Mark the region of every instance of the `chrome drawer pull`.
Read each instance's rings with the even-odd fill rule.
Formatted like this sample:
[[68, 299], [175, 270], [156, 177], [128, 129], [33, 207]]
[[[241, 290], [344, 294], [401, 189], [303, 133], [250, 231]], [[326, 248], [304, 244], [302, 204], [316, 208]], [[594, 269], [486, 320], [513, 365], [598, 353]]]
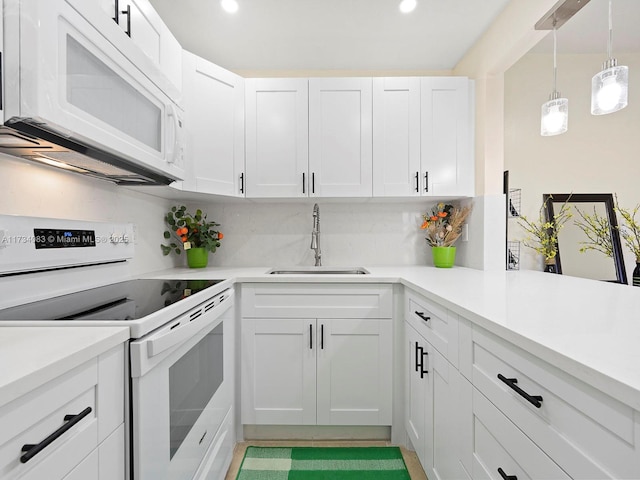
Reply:
[[502, 468], [498, 468], [498, 472], [502, 478], [504, 480], [517, 480], [517, 476], [513, 475], [506, 475]]
[[418, 316], [423, 320], [426, 322], [430, 320], [432, 318], [429, 316], [427, 316], [422, 312], [415, 311], [414, 313]]
[[537, 408], [541, 408], [543, 397], [538, 395], [533, 396], [529, 394], [516, 385], [518, 380], [515, 378], [506, 378], [501, 373], [496, 376], [504, 383]]
[[43, 440], [37, 444], [27, 444], [23, 445], [21, 451], [25, 453], [20, 458], [20, 463], [26, 463], [38, 454], [86, 416], [92, 411], [92, 407], [88, 407], [76, 415], [64, 415], [64, 424]]

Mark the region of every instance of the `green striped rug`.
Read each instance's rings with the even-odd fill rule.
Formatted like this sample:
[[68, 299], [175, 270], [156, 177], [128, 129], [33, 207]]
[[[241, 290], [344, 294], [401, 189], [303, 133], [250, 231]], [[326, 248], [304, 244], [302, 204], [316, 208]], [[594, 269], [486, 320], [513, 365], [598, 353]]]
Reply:
[[400, 449], [396, 447], [295, 447], [291, 448], [273, 447], [248, 447], [236, 480], [410, 480]]

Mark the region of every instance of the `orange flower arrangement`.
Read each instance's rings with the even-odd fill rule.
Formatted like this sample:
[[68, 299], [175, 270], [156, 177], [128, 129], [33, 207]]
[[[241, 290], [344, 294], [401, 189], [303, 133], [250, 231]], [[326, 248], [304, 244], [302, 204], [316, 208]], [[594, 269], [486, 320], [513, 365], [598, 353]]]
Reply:
[[462, 208], [447, 204], [441, 202], [434, 206], [429, 214], [422, 214], [423, 222], [420, 229], [426, 230], [426, 240], [432, 246], [452, 246], [461, 234], [462, 227], [471, 210], [470, 206]]
[[164, 255], [174, 252], [179, 255], [182, 250], [186, 250], [192, 248], [204, 248], [213, 253], [220, 245], [220, 241], [224, 236], [222, 232], [213, 229], [220, 225], [212, 221], [207, 221], [207, 217], [199, 208], [194, 215], [187, 212], [185, 206], [178, 207], [174, 206], [165, 216], [164, 220], [169, 229], [164, 232], [164, 238], [170, 240], [173, 235], [183, 243], [180, 247], [175, 241], [161, 247]]

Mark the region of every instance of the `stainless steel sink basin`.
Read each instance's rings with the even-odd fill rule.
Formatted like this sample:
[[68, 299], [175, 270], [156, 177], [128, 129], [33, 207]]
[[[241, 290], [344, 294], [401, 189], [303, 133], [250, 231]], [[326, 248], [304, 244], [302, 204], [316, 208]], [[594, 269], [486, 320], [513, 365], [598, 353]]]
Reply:
[[287, 267], [285, 268], [275, 268], [268, 271], [268, 274], [284, 275], [295, 274], [323, 274], [334, 275], [347, 274], [356, 275], [369, 274], [370, 272], [361, 267]]

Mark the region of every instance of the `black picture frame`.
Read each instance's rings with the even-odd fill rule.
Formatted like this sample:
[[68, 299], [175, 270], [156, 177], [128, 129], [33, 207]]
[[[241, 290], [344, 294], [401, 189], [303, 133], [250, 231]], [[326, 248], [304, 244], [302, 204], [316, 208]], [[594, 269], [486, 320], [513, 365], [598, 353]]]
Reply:
[[[613, 257], [616, 274], [616, 280], [611, 281], [615, 283], [627, 284], [627, 278], [622, 248], [614, 206], [613, 194], [594, 193], [578, 194], [543, 194], [543, 201], [546, 208], [547, 222], [554, 218], [554, 203], [561, 203], [568, 202], [569, 204], [590, 203], [603, 203], [605, 207], [611, 230], [611, 235], [613, 251]], [[556, 258], [556, 270], [558, 274], [562, 274], [561, 251], [559, 243]]]

